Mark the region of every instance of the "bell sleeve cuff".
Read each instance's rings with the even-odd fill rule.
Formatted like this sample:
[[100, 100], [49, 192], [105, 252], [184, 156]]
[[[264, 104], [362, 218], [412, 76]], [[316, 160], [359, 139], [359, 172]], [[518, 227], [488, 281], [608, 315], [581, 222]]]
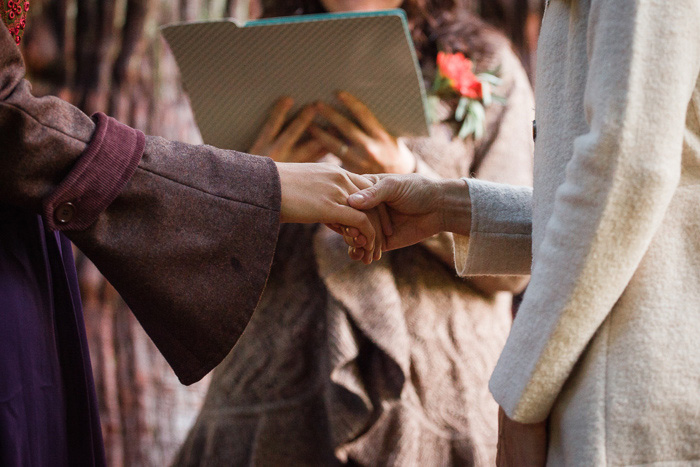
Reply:
[[87, 147], [65, 179], [60, 183], [56, 190], [43, 201], [43, 214], [48, 226], [53, 230], [70, 231], [84, 230], [94, 223], [99, 215], [114, 201], [133, 175], [144, 151], [145, 137], [143, 133], [120, 123], [116, 120], [100, 112], [93, 116], [96, 126], [93, 136]]

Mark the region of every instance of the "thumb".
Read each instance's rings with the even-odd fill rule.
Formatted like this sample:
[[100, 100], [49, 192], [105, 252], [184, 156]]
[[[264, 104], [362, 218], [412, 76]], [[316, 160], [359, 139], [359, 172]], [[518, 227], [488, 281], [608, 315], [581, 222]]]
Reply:
[[390, 197], [393, 190], [387, 180], [382, 180], [370, 187], [360, 191], [348, 197], [348, 202], [351, 207], [362, 210], [366, 210], [374, 208], [380, 204], [387, 201]]

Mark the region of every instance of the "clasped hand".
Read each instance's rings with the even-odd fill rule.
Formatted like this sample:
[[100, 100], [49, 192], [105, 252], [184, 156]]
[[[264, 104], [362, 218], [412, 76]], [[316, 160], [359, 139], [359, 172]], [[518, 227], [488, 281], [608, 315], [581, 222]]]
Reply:
[[[293, 105], [292, 98], [282, 98], [276, 104], [251, 149], [251, 153], [269, 156], [277, 162], [282, 184], [282, 221], [304, 223], [321, 222], [342, 235], [349, 248], [350, 257], [368, 264], [381, 257], [381, 252], [410, 245], [442, 231], [457, 228], [460, 223], [447, 218], [445, 207], [454, 216], [463, 216], [461, 224], [469, 224], [469, 209], [460, 209], [469, 198], [465, 182], [458, 180], [434, 180], [416, 175], [357, 175], [388, 172], [396, 174], [410, 174], [415, 168], [415, 159], [412, 153], [387, 132], [371, 111], [360, 101], [349, 93], [339, 92], [338, 98], [356, 120], [357, 124], [327, 104], [317, 103], [306, 107], [286, 125], [287, 116]], [[292, 164], [300, 162], [316, 162], [328, 154], [335, 155], [349, 172], [331, 164]], [[312, 122], [319, 115], [330, 124], [324, 130]]]
[[347, 242], [351, 242], [352, 258], [368, 264], [381, 258], [381, 252], [386, 249], [386, 235], [391, 233], [386, 207], [381, 206], [364, 211], [354, 209], [347, 204], [348, 196], [370, 186], [371, 182], [363, 177], [346, 171], [334, 164], [300, 164], [279, 162], [277, 165], [280, 176], [282, 196], [281, 211], [281, 221], [297, 223], [323, 223], [344, 237]]
[[[299, 223], [322, 222], [343, 236], [350, 246], [350, 256], [367, 264], [380, 258], [382, 250], [387, 250], [386, 237], [390, 231], [386, 206], [380, 205], [361, 212], [348, 207], [347, 200], [349, 195], [369, 186], [373, 182], [355, 173], [384, 172], [411, 172], [415, 164], [413, 155], [399, 144], [398, 140], [388, 133], [368, 108], [356, 98], [346, 93], [339, 93], [338, 98], [359, 122], [359, 126], [328, 105], [317, 103], [306, 107], [288, 123], [288, 115], [294, 103], [290, 97], [282, 98], [276, 103], [249, 152], [270, 157], [277, 162], [282, 184], [282, 221]], [[331, 164], [301, 165], [290, 163], [317, 162], [329, 153], [338, 157], [349, 172]], [[321, 129], [312, 122], [317, 115], [325, 118], [329, 124], [329, 129]]]
[[348, 172], [333, 164], [296, 164], [278, 163], [282, 180], [283, 212], [283, 222], [322, 222], [343, 236], [349, 247], [349, 256], [355, 260], [362, 260], [367, 264], [381, 257], [381, 252], [409, 246], [444, 230], [468, 236], [471, 225], [471, 207], [468, 186], [464, 180], [435, 180], [415, 174], [407, 175], [358, 175]]

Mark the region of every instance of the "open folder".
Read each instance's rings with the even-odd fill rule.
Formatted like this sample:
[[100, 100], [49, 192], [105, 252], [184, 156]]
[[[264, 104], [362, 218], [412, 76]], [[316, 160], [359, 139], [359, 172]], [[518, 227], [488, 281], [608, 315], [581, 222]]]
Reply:
[[232, 20], [197, 22], [165, 26], [162, 31], [174, 54], [181, 71], [183, 83], [189, 95], [196, 119], [205, 143], [224, 148], [245, 151], [250, 148], [278, 98], [289, 95], [296, 101], [293, 113], [306, 104], [321, 100], [340, 108], [335, 95], [338, 90], [348, 91], [367, 104], [391, 134], [398, 136], [424, 136], [428, 134], [425, 91], [422, 77], [408, 29], [405, 13], [400, 9], [374, 12], [297, 16], [260, 20], [239, 24]]

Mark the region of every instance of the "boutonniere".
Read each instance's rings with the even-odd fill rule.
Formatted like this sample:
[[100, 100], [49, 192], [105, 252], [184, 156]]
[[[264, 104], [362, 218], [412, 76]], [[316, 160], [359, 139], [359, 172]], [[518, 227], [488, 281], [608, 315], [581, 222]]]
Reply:
[[20, 44], [26, 25], [26, 17], [29, 9], [30, 3], [29, 1], [12, 0], [0, 0], [0, 14], [4, 23], [15, 40], [16, 44]]
[[496, 100], [502, 100], [492, 94], [491, 87], [501, 85], [501, 80], [494, 71], [475, 74], [473, 62], [460, 53], [451, 53], [439, 52], [437, 58], [437, 70], [429, 101], [430, 115], [433, 122], [440, 121], [436, 116], [436, 109], [442, 99], [448, 102], [456, 101], [456, 108], [453, 116], [455, 121], [461, 124], [458, 134], [458, 138], [465, 139], [473, 134], [475, 140], [481, 138], [485, 132], [486, 109]]

